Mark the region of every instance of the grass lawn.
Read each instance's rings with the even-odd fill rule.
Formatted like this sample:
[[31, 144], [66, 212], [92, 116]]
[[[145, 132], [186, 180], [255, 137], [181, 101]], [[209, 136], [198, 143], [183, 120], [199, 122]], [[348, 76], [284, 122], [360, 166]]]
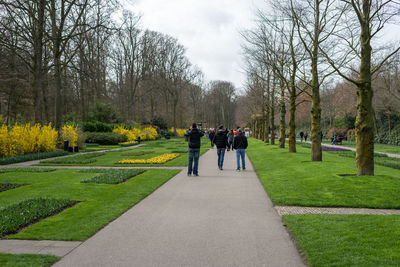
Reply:
[[303, 252], [311, 266], [400, 266], [400, 215], [315, 215], [309, 214], [307, 215], [287, 215], [283, 216], [284, 223], [287, 225], [295, 238], [298, 246]]
[[15, 255], [13, 254], [6, 254], [0, 253], [0, 266], [9, 267], [43, 267], [50, 266], [54, 263], [58, 261], [60, 258], [55, 256], [45, 255], [20, 254]]
[[[374, 150], [377, 152], [382, 152], [394, 154], [400, 154], [400, 146], [396, 146], [383, 144], [374, 144]], [[356, 147], [356, 143], [355, 142], [347, 141], [343, 141], [342, 144], [342, 146], [355, 148]], [[325, 140], [322, 142], [330, 144], [330, 141], [325, 141]]]
[[[375, 165], [375, 177], [360, 177], [354, 175], [357, 173], [355, 159], [342, 157], [335, 153], [329, 152], [323, 152], [323, 162], [311, 162], [311, 150], [297, 145], [297, 153], [288, 153], [288, 148], [280, 149], [276, 146], [266, 145], [261, 141], [250, 138], [247, 152], [258, 175], [261, 182], [275, 205], [314, 206], [349, 207], [392, 208], [400, 208], [400, 171], [392, 168]], [[339, 176], [341, 173], [349, 176]]]
[[[111, 151], [105, 152], [105, 155], [94, 158], [94, 162], [90, 163], [75, 164], [43, 162], [39, 164], [48, 166], [61, 165], [88, 166], [108, 166], [112, 167], [119, 166], [165, 166], [186, 166], [188, 163], [188, 157], [187, 155], [188, 145], [183, 138], [174, 138], [169, 140], [162, 140], [143, 142], [143, 146], [130, 149], [126, 149], [115, 151]], [[116, 164], [117, 161], [128, 159], [147, 159], [170, 153], [178, 153], [180, 156], [163, 164]], [[208, 139], [204, 138], [202, 140], [203, 144], [201, 150], [201, 155], [208, 151]], [[140, 152], [144, 153], [141, 155], [135, 155]], [[67, 159], [71, 161], [71, 158]]]
[[149, 170], [123, 183], [115, 184], [82, 183], [79, 181], [91, 178], [101, 173], [83, 172], [79, 170], [58, 169], [50, 172], [10, 172], [0, 174], [0, 183], [29, 184], [18, 188], [5, 191], [0, 194], [0, 209], [20, 202], [24, 200], [38, 197], [76, 200], [80, 203], [55, 215], [30, 226], [15, 234], [6, 236], [5, 238], [14, 239], [55, 240], [75, 240], [80, 241], [85, 240], [131, 207], [150, 194], [164, 183], [177, 174], [180, 170]]

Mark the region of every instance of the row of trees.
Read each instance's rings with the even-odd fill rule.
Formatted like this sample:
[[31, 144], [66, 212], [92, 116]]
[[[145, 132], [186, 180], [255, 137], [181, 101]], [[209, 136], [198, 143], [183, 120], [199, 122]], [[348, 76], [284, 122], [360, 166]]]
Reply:
[[[312, 147], [311, 156], [312, 161], [322, 161], [321, 132], [321, 92], [324, 88], [326, 94], [331, 93], [332, 84], [346, 84], [355, 89], [349, 98], [357, 98], [355, 127], [357, 145], [356, 158], [358, 175], [374, 175], [374, 163], [373, 156], [375, 128], [373, 102], [373, 78], [381, 76], [382, 66], [389, 66], [388, 60], [399, 51], [400, 47], [392, 45], [381, 46], [376, 41], [385, 25], [398, 15], [400, 8], [398, 1], [382, 0], [286, 0], [269, 2], [271, 12], [259, 11], [257, 15], [257, 27], [242, 34], [248, 44], [243, 49], [247, 59], [248, 87], [247, 97], [257, 103], [250, 112], [259, 124], [264, 125], [259, 136], [268, 141], [268, 129], [274, 129], [270, 111], [280, 106], [280, 147], [284, 147], [286, 107], [289, 108], [288, 124], [289, 152], [296, 152], [296, 122], [297, 108], [309, 101], [310, 105]], [[393, 76], [389, 69], [385, 75]]]
[[[82, 120], [97, 119], [107, 122], [149, 122], [157, 118], [166, 121], [169, 126], [185, 127], [193, 121], [208, 121], [214, 124], [220, 123], [233, 124], [232, 108], [235, 104], [234, 86], [228, 82], [216, 81], [206, 84], [201, 71], [189, 61], [185, 54], [185, 49], [175, 38], [162, 33], [141, 29], [140, 18], [131, 12], [123, 9], [117, 0], [34, 0], [30, 1], [10, 0], [0, 0], [0, 94], [2, 121], [8, 124], [20, 120], [42, 123], [53, 122], [58, 129], [66, 119]], [[225, 103], [217, 106], [217, 102]]]

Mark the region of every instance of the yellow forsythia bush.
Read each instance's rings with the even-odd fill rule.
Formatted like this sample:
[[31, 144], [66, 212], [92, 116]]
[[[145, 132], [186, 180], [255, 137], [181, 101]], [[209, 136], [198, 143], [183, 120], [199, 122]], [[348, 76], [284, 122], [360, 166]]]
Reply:
[[72, 147], [76, 146], [77, 145], [78, 137], [78, 131], [77, 126], [69, 125], [64, 125], [62, 129], [61, 130], [61, 136], [62, 140], [68, 140], [69, 142], [69, 146]]
[[[176, 128], [176, 132], [177, 136], [182, 137], [183, 137], [187, 130], [188, 129], [184, 129]], [[174, 133], [174, 129], [172, 126], [169, 130], [169, 132]]]
[[133, 142], [137, 141], [139, 135], [141, 140], [153, 140], [157, 139], [157, 132], [155, 128], [151, 127], [147, 127], [143, 129], [135, 128], [134, 128], [130, 130], [127, 129], [123, 126], [119, 126], [114, 128], [113, 132], [116, 133], [127, 136], [127, 141], [129, 142]]
[[2, 125], [0, 129], [0, 156], [7, 157], [18, 155], [22, 155], [32, 153], [43, 152], [47, 152], [54, 151], [56, 148], [57, 137], [58, 135], [56, 130], [52, 128], [51, 124], [42, 126], [36, 124], [32, 126], [29, 123], [24, 125], [22, 124], [16, 124], [11, 127], [7, 127], [6, 125]]

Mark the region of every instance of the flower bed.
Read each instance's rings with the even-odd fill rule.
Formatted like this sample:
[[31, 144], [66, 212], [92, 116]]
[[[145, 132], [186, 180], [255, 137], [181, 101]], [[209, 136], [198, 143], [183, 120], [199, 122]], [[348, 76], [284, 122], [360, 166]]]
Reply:
[[24, 184], [11, 184], [7, 182], [5, 182], [0, 184], [0, 192], [2, 192], [13, 189], [26, 185]]
[[17, 232], [24, 227], [45, 218], [53, 215], [60, 212], [66, 208], [72, 206], [78, 202], [74, 200], [58, 199], [51, 199], [39, 198], [37, 199], [30, 199], [26, 200], [14, 205], [9, 206], [1, 210], [0, 211], [0, 237], [11, 234]]
[[178, 157], [181, 154], [174, 153], [172, 154], [165, 154], [148, 159], [144, 159], [128, 160], [129, 159], [122, 160], [117, 162], [117, 164], [162, 164], [174, 159]]
[[0, 173], [18, 172], [29, 172], [36, 173], [51, 172], [56, 170], [57, 169], [45, 168], [2, 168], [1, 170], [0, 168]]
[[95, 172], [103, 174], [101, 174], [92, 178], [80, 181], [82, 182], [80, 183], [88, 183], [109, 184], [117, 184], [125, 182], [130, 179], [136, 176], [145, 172], [145, 170], [134, 169], [132, 170], [106, 170], [93, 169], [89, 170], [84, 170], [80, 172], [91, 173]]
[[351, 151], [350, 149], [335, 147], [322, 147], [322, 151]]

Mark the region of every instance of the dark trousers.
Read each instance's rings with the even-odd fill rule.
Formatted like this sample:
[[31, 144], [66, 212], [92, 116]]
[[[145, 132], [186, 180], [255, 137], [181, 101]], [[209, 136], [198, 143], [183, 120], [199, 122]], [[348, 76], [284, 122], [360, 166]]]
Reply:
[[198, 175], [198, 164], [200, 152], [200, 148], [189, 148], [188, 153], [189, 157], [188, 168], [188, 175], [192, 175], [192, 171], [194, 175]]

